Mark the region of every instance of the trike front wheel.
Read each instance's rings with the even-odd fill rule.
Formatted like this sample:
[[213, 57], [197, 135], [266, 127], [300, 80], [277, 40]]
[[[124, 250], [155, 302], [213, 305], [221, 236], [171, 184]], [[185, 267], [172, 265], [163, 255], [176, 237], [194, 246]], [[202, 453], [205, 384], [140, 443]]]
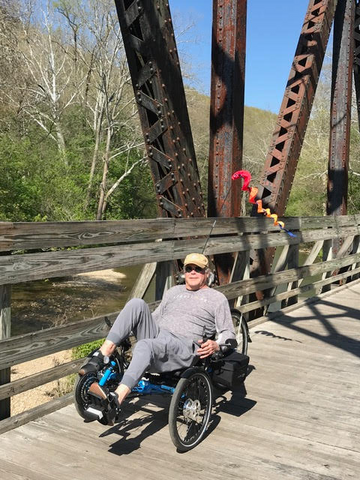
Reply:
[[201, 442], [206, 432], [211, 413], [213, 399], [212, 386], [208, 375], [203, 371], [191, 373], [188, 378], [181, 378], [172, 397], [169, 410], [169, 427], [171, 439], [179, 452], [184, 452], [193, 448]]

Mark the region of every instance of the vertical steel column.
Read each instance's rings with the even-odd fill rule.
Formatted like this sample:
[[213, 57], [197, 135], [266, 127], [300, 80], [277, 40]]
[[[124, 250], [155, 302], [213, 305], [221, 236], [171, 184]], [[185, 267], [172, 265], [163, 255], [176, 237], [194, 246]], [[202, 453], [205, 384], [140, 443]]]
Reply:
[[292, 65], [283, 100], [281, 105], [276, 127], [268, 155], [265, 160], [265, 164], [261, 178], [258, 198], [262, 199], [263, 203], [279, 215], [283, 215], [285, 211], [302, 146], [323, 61], [336, 6], [337, 0], [310, 0]]
[[[266, 158], [260, 181], [258, 199], [262, 199], [264, 205], [270, 208], [280, 216], [284, 215], [302, 146], [317, 86], [335, 12], [337, 0], [310, 0], [299, 39], [281, 107], [269, 151]], [[266, 251], [258, 251], [253, 257], [252, 272], [253, 276], [268, 273], [274, 252], [273, 248]], [[255, 207], [251, 215], [257, 215]]]
[[[351, 115], [352, 79], [353, 59], [354, 49], [353, 38], [355, 7], [354, 0], [339, 0], [335, 13], [334, 28], [331, 104], [329, 161], [328, 172], [327, 205], [327, 215], [346, 215], [347, 209], [348, 175]], [[340, 247], [340, 240], [336, 238], [333, 242], [333, 255], [337, 253]]]
[[355, 0], [355, 9], [354, 32], [354, 65], [353, 63], [354, 71], [354, 82], [356, 94], [357, 110], [358, 114], [358, 118], [359, 132], [360, 130], [360, 0]]
[[[231, 176], [234, 171], [241, 169], [242, 163], [243, 136], [244, 94], [245, 68], [246, 27], [247, 0], [213, 0], [212, 57], [211, 84], [210, 140], [209, 165], [208, 216], [217, 216], [230, 217], [239, 215], [241, 206], [241, 196], [239, 192], [231, 188]], [[232, 255], [220, 255], [215, 258], [220, 284], [228, 281], [233, 261]]]
[[184, 90], [169, 6], [167, 0], [115, 0], [125, 48], [145, 141], [157, 197], [160, 215], [173, 217], [205, 216], [205, 211], [202, 196]]

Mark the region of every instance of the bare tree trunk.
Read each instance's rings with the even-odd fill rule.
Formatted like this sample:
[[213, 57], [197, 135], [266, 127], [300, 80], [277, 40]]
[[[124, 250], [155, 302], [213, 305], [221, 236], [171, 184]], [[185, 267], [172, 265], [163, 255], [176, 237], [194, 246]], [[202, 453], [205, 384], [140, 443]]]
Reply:
[[104, 208], [105, 194], [106, 187], [107, 183], [107, 178], [109, 166], [110, 148], [110, 143], [112, 135], [112, 131], [111, 127], [108, 127], [107, 134], [106, 144], [106, 148], [104, 153], [104, 157], [103, 174], [102, 181], [100, 185], [100, 192], [97, 213], [96, 220], [101, 220], [105, 212]]
[[99, 152], [102, 130], [102, 125], [104, 113], [104, 103], [102, 100], [101, 105], [100, 112], [96, 119], [94, 123], [95, 129], [95, 142], [93, 154], [91, 167], [89, 177], [89, 181], [87, 189], [87, 193], [85, 202], [84, 206], [84, 210], [86, 210], [89, 204], [94, 175]]

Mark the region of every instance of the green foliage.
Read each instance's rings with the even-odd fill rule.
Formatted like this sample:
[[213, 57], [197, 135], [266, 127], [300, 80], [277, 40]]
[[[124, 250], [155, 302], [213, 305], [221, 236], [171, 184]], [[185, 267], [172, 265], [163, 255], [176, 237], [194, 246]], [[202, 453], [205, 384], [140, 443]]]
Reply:
[[74, 360], [86, 357], [87, 356], [93, 351], [96, 349], [100, 348], [104, 341], [104, 339], [100, 339], [100, 340], [95, 341], [75, 347], [72, 350], [72, 357]]

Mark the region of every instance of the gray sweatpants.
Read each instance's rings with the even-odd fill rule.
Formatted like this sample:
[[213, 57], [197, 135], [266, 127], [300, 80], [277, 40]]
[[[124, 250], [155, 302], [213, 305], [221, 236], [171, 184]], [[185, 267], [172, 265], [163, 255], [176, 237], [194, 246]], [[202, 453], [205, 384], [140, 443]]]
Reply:
[[133, 332], [137, 340], [136, 344], [133, 350], [132, 359], [128, 368], [125, 373], [121, 383], [132, 389], [142, 377], [145, 371], [157, 372], [158, 373], [184, 368], [192, 365], [196, 356], [196, 348], [194, 343], [191, 339], [175, 337], [171, 332], [164, 329], [159, 329], [152, 316], [148, 306], [142, 299], [131, 299], [118, 316], [107, 337], [107, 339], [118, 345]]

